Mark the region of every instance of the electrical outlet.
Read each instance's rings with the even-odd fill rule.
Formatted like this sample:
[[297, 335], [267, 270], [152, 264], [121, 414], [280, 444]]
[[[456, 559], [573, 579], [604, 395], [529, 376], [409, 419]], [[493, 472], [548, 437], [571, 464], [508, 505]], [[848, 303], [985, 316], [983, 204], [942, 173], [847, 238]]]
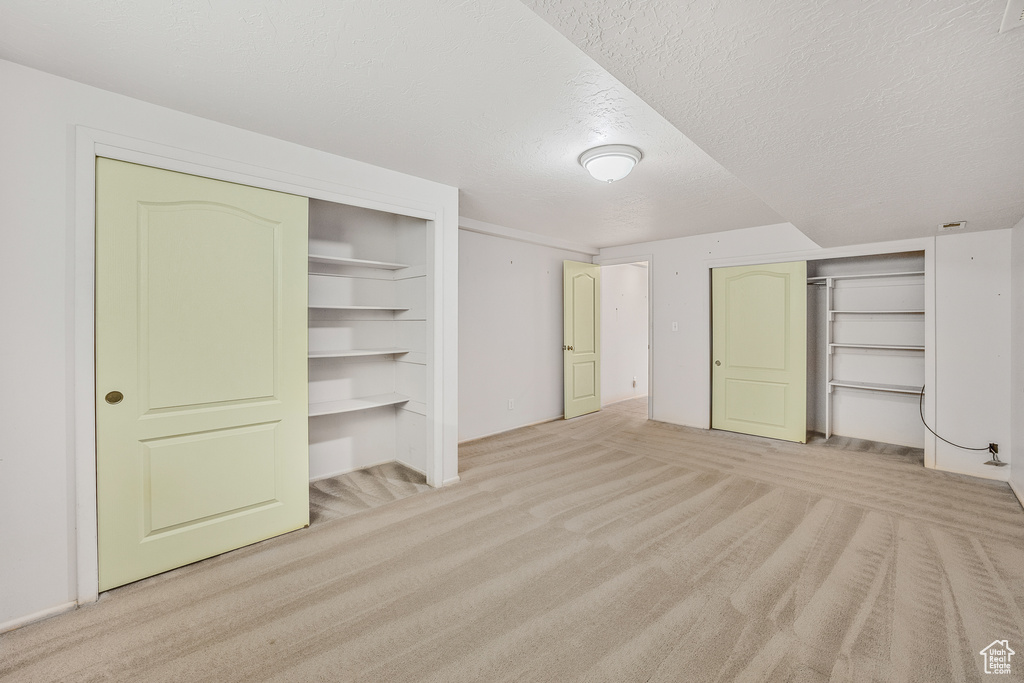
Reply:
[[508, 410], [514, 410], [515, 405], [514, 404], [514, 399], [509, 398], [511, 399], [508, 399]]

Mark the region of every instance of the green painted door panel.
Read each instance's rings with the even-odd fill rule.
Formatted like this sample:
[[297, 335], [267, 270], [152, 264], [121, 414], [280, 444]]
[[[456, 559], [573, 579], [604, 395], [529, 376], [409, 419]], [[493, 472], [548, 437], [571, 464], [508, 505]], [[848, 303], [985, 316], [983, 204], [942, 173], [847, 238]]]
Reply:
[[[101, 158], [97, 160], [96, 267], [96, 349], [98, 530], [100, 587], [101, 591], [308, 525], [307, 384], [306, 340], [307, 198]], [[117, 391], [124, 397], [116, 403], [107, 400], [108, 393]]]
[[564, 339], [563, 350], [565, 419], [600, 410], [601, 406], [600, 391], [600, 266], [572, 261], [563, 261], [563, 287]]
[[712, 274], [712, 428], [802, 442], [806, 442], [806, 262], [788, 263], [713, 269]]

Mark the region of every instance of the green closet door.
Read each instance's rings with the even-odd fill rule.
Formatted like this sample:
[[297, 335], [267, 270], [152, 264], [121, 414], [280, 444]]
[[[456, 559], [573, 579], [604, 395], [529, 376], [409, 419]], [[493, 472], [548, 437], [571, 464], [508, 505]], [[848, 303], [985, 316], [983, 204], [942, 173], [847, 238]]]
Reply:
[[806, 442], [806, 262], [787, 263], [713, 269], [712, 274], [713, 333], [712, 354], [712, 428], [801, 442]]
[[96, 375], [99, 589], [104, 590], [308, 525], [307, 356], [307, 198], [101, 158], [97, 160], [96, 265]]

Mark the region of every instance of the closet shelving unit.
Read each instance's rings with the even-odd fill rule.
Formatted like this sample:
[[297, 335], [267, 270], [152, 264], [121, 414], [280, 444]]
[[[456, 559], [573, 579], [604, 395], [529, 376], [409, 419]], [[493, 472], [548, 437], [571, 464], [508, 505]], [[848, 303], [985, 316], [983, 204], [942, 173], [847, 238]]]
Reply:
[[309, 262], [315, 264], [341, 265], [386, 270], [399, 270], [410, 267], [406, 264], [370, 260], [340, 257], [311, 253], [309, 256]]
[[403, 354], [408, 353], [410, 349], [394, 348], [372, 348], [368, 349], [352, 349], [336, 350], [310, 351], [308, 355], [309, 359], [334, 358], [345, 358]]
[[310, 474], [315, 479], [396, 460], [423, 472], [426, 465], [427, 290], [426, 259], [427, 224], [424, 220], [364, 208], [311, 200], [309, 270], [309, 360]]
[[[862, 351], [885, 356], [918, 357], [923, 360], [925, 348], [923, 344], [897, 343], [888, 339], [886, 322], [901, 320], [913, 320], [916, 327], [918, 320], [921, 331], [919, 336], [923, 339], [924, 308], [885, 308], [874, 305], [866, 308], [851, 306], [836, 307], [837, 284], [842, 281], [900, 281], [914, 283], [920, 281], [923, 286], [924, 271], [915, 271], [845, 274], [808, 277], [808, 283], [826, 287], [826, 345], [827, 349], [825, 381], [825, 439], [832, 435], [834, 411], [834, 391], [839, 388], [892, 394], [917, 395], [922, 391], [922, 386], [873, 381], [849, 380], [836, 376], [836, 356], [849, 350]], [[871, 341], [849, 341], [840, 339], [836, 329], [837, 322], [844, 320], [875, 323]]]
[[309, 417], [315, 417], [353, 412], [394, 405], [409, 402], [409, 397], [394, 393], [349, 399], [344, 399], [332, 401], [323, 401], [309, 406]]

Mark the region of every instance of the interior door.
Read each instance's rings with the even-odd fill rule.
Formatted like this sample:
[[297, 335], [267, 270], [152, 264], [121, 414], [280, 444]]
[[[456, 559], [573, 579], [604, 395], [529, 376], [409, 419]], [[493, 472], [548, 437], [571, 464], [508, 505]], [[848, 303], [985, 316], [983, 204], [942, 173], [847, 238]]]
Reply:
[[712, 428], [802, 442], [806, 442], [806, 262], [787, 263], [713, 269], [712, 274], [713, 335], [712, 350]]
[[563, 355], [564, 383], [564, 418], [566, 419], [601, 410], [600, 390], [600, 266], [592, 264], [570, 261], [563, 261], [564, 332]]
[[96, 386], [99, 588], [104, 590], [308, 525], [307, 386], [307, 198], [100, 158], [96, 170]]

